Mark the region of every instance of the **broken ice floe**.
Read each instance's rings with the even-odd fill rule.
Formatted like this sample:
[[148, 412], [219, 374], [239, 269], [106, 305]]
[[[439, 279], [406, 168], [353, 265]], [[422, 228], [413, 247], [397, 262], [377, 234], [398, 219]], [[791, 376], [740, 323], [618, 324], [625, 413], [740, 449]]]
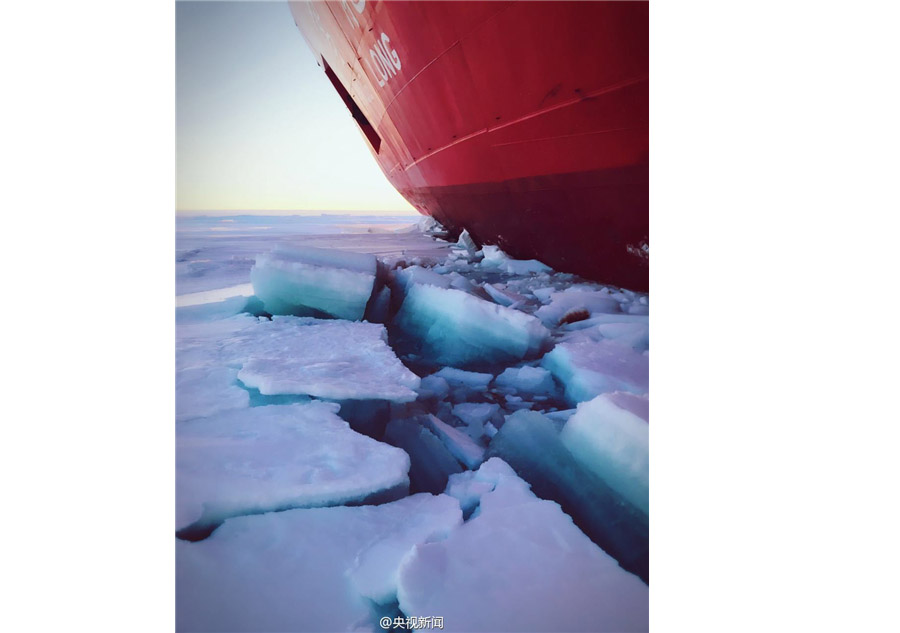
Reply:
[[384, 325], [334, 320], [276, 316], [271, 321], [244, 315], [210, 323], [180, 324], [177, 330], [179, 372], [191, 369], [197, 375], [205, 367], [211, 378], [207, 383], [197, 382], [188, 393], [179, 391], [179, 400], [186, 402], [211, 400], [224, 390], [232, 391], [211, 373], [222, 367], [238, 369], [237, 377], [244, 386], [258, 389], [262, 395], [301, 395], [338, 400], [385, 400], [404, 402], [415, 400], [420, 380], [400, 362], [387, 343]]
[[615, 341], [603, 340], [594, 340], [588, 337], [580, 337], [559, 344], [543, 358], [541, 365], [552, 373], [565, 387], [566, 397], [573, 403], [589, 400], [605, 392], [624, 391], [641, 394], [648, 392], [648, 357], [638, 352], [631, 347]]
[[307, 509], [230, 519], [207, 540], [195, 543], [180, 541], [176, 547], [176, 628], [180, 631], [322, 631], [377, 630], [377, 605], [391, 604], [396, 598], [398, 567], [414, 545], [444, 538], [463, 520], [457, 500], [445, 495], [418, 494], [385, 505]]
[[276, 405], [228, 411], [206, 418], [178, 424], [176, 428], [176, 523], [178, 528], [214, 526], [228, 517], [301, 507], [336, 505], [376, 498], [383, 500], [407, 495], [409, 458], [403, 451], [354, 432], [337, 414], [339, 406], [333, 403], [311, 402], [306, 404]]
[[596, 474], [615, 490], [644, 512], [648, 514], [648, 431], [649, 427], [647, 421], [621, 406], [607, 393], [590, 401], [579, 404], [576, 413], [569, 418], [560, 435], [561, 441], [581, 464]]
[[261, 300], [266, 310], [272, 314], [303, 316], [322, 316], [353, 320], [359, 320], [363, 318], [367, 304], [374, 290], [377, 268], [376, 258], [372, 255], [309, 247], [286, 247], [282, 246], [269, 253], [259, 255], [250, 273], [255, 295]]
[[387, 343], [387, 335], [383, 325], [340, 321], [306, 321], [290, 317], [274, 317], [272, 321], [261, 320], [252, 339], [241, 345], [247, 356], [237, 377], [247, 386], [257, 388], [263, 395], [294, 394], [339, 400], [350, 399], [375, 399], [402, 402], [415, 400], [420, 379], [401, 364]]
[[585, 533], [606, 552], [618, 560], [622, 567], [646, 580], [648, 576], [648, 516], [577, 460], [559, 438], [558, 425], [545, 415], [531, 411], [518, 411], [507, 418], [499, 432], [491, 441], [486, 457], [499, 456], [515, 469], [517, 473], [531, 485], [533, 491], [541, 498], [556, 501]]
[[437, 364], [462, 367], [517, 361], [537, 353], [550, 334], [539, 320], [522, 312], [495, 304], [457, 289], [447, 289], [425, 284], [412, 284], [395, 319], [396, 325], [417, 342], [422, 355]]
[[523, 631], [646, 631], [648, 626], [648, 587], [588, 539], [553, 502], [541, 500], [529, 491], [529, 487], [503, 460], [492, 458], [475, 471], [453, 476], [447, 493], [457, 496], [466, 507], [478, 506], [469, 520], [440, 541], [416, 545], [399, 567], [398, 586], [399, 607], [407, 617], [441, 613], [445, 630], [470, 632]]
[[529, 394], [548, 394], [554, 392], [555, 384], [550, 371], [540, 367], [524, 366], [522, 367], [510, 367], [500, 374], [494, 382], [497, 387], [515, 392]]
[[[378, 630], [376, 615], [397, 614], [397, 581], [405, 615], [436, 615], [428, 605], [456, 616], [455, 624], [445, 617], [446, 630], [605, 630], [628, 630], [646, 614], [646, 604], [627, 597], [614, 609], [566, 595], [572, 578], [610, 569], [635, 579], [614, 564], [573, 567], [565, 554], [549, 564], [549, 533], [585, 560], [601, 560], [582, 547], [591, 540], [628, 570], [646, 580], [648, 574], [646, 479], [648, 296], [551, 271], [540, 262], [514, 260], [494, 246], [480, 250], [462, 236], [446, 260], [396, 253], [388, 258], [283, 246], [257, 260], [252, 279], [257, 295], [178, 309], [178, 403], [179, 481], [186, 477], [201, 492], [178, 509], [182, 537], [202, 538], [226, 516], [313, 505], [383, 503], [412, 492], [446, 493], [458, 499], [468, 523], [458, 529], [377, 545], [382, 536], [374, 527], [371, 553], [354, 554], [349, 568], [340, 556], [303, 558], [335, 581], [319, 590], [319, 574], [297, 563], [292, 569], [277, 567], [285, 556], [280, 524], [267, 518], [326, 510], [298, 510], [228, 520], [204, 543], [179, 543], [179, 552], [210, 552], [194, 560], [204, 571], [185, 576], [188, 585], [202, 583], [202, 576], [232, 574], [233, 581], [215, 579], [211, 587], [179, 590], [179, 601], [194, 600], [209, 610], [179, 606], [179, 628], [303, 630], [291, 601], [300, 603], [305, 617], [324, 602], [345, 615], [337, 619], [317, 610], [310, 628]], [[321, 425], [303, 424], [310, 436], [268, 412], [325, 406], [331, 423], [342, 428], [331, 437]], [[264, 538], [249, 537], [262, 525], [276, 535], [270, 552], [256, 566]], [[542, 600], [556, 616], [550, 625], [539, 617], [517, 619]], [[616, 592], [620, 582], [605, 574], [598, 585]], [[193, 431], [200, 435], [193, 453], [181, 450]], [[269, 582], [277, 586], [271, 599], [255, 587]], [[493, 592], [488, 600], [476, 574], [484, 574]], [[188, 548], [220, 541], [225, 534], [229, 543], [205, 550]], [[367, 515], [368, 508], [347, 508], [346, 518]], [[347, 455], [362, 440], [372, 443], [353, 458]], [[312, 485], [297, 492], [292, 472]], [[552, 586], [536, 572], [535, 567], [548, 568]], [[445, 548], [425, 543], [448, 535]], [[305, 519], [289, 525], [316, 531]], [[341, 548], [333, 536], [321, 549]], [[242, 607], [220, 606], [224, 599]], [[325, 455], [310, 453], [315, 444]]]

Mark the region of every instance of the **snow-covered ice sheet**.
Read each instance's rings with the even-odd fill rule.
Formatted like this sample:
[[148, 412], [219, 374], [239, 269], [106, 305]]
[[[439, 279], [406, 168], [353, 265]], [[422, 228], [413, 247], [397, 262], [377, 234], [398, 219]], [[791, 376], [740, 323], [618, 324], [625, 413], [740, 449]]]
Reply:
[[310, 247], [298, 247], [290, 248], [282, 246], [272, 252], [259, 255], [250, 273], [255, 295], [262, 301], [265, 308], [271, 314], [306, 316], [322, 316], [353, 320], [361, 320], [374, 289], [377, 267], [376, 258], [372, 255], [354, 253], [333, 249], [322, 249]]
[[410, 461], [403, 451], [354, 432], [337, 414], [339, 406], [333, 403], [311, 402], [306, 404], [276, 405], [234, 410], [176, 425], [176, 521], [178, 530], [194, 524], [213, 525], [229, 517], [291, 508], [333, 505], [361, 501], [379, 494], [397, 497], [407, 492]]
[[576, 413], [569, 418], [560, 435], [560, 439], [578, 461], [596, 474], [615, 490], [644, 512], [648, 513], [649, 468], [648, 453], [649, 425], [645, 420], [618, 405], [607, 393], [590, 401], [578, 404]]
[[[272, 320], [243, 315], [218, 321], [177, 324], [177, 358], [179, 370], [195, 367], [231, 367], [239, 370], [237, 377], [245, 386], [257, 389], [264, 395], [303, 395], [338, 400], [385, 400], [404, 402], [415, 400], [420, 379], [403, 365], [387, 344], [387, 334], [383, 325], [339, 320], [322, 320], [304, 317], [275, 316]], [[218, 380], [210, 384], [210, 390], [222, 389]], [[185, 401], [194, 397], [189, 393], [182, 396]]]
[[446, 495], [421, 494], [378, 506], [342, 507], [296, 510], [227, 520], [209, 539], [195, 543], [179, 541], [176, 546], [176, 624], [178, 631], [235, 631], [258, 632], [379, 630], [373, 603], [386, 604], [395, 600], [398, 566], [415, 545], [444, 538], [463, 521], [458, 501]]
[[558, 344], [551, 352], [544, 356], [541, 364], [553, 374], [565, 387], [566, 398], [575, 403], [589, 400], [605, 392], [624, 391], [641, 394], [647, 393], [649, 383], [648, 356], [638, 352], [631, 347], [614, 341], [602, 340], [597, 341], [585, 336]]
[[392, 400], [398, 403], [416, 400], [420, 379], [402, 364], [387, 344], [387, 335], [383, 325], [377, 324], [322, 320], [312, 321], [290, 317], [274, 317], [272, 321], [262, 320], [255, 329], [253, 338], [241, 345], [247, 356], [237, 377], [246, 385], [258, 389], [264, 395], [294, 394], [339, 400], [348, 399]]
[[398, 326], [421, 343], [421, 354], [435, 363], [457, 367], [465, 367], [481, 364], [518, 361], [530, 355], [535, 355], [550, 334], [539, 320], [522, 312], [499, 305], [456, 289], [447, 289], [425, 284], [412, 284], [395, 320]]
[[528, 631], [646, 631], [648, 627], [648, 588], [640, 579], [622, 569], [615, 560], [590, 541], [555, 504], [535, 497], [510, 467], [501, 460], [493, 457], [477, 471], [454, 476], [453, 481], [465, 478], [463, 485], [451, 483], [450, 490], [472, 503], [472, 496], [479, 498], [478, 508], [470, 519], [442, 541], [417, 545], [400, 566], [398, 595], [400, 608], [408, 616], [442, 615], [445, 631], [475, 632]]
[[318, 215], [314, 216], [235, 216], [229, 217], [181, 216], [177, 218], [176, 253], [177, 293], [181, 295], [250, 283], [250, 270], [257, 255], [280, 245], [310, 246], [373, 254], [385, 258], [443, 258], [449, 251], [449, 244], [435, 240], [429, 235], [416, 228], [418, 215], [393, 216]]
[[183, 421], [212, 415], [223, 411], [248, 407], [250, 403], [250, 396], [247, 390], [237, 385], [237, 370], [226, 367], [191, 367], [176, 372], [176, 421]]

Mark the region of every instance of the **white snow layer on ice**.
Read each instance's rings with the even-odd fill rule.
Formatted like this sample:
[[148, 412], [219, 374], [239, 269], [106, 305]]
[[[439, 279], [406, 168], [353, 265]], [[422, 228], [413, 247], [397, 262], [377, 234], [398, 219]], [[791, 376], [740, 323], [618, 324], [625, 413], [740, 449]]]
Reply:
[[179, 541], [176, 546], [176, 615], [178, 631], [319, 631], [378, 630], [371, 602], [385, 604], [395, 600], [397, 568], [414, 545], [443, 538], [463, 521], [457, 500], [445, 495], [418, 494], [386, 505], [307, 509], [230, 519], [205, 541], [194, 543]]
[[444, 617], [444, 631], [484, 632], [517, 631], [646, 631], [648, 627], [648, 587], [637, 577], [623, 570], [614, 560], [586, 537], [556, 503], [538, 499], [504, 461], [492, 457], [476, 471], [452, 476], [448, 491], [470, 506], [480, 497], [480, 504], [471, 518], [442, 541], [417, 545], [399, 567], [398, 604], [405, 615], [417, 617], [438, 614]]
[[406, 332], [422, 341], [424, 355], [436, 363], [458, 367], [476, 363], [515, 361], [537, 352], [549, 335], [548, 330], [534, 317], [519, 311], [495, 304], [456, 289], [447, 289], [425, 284], [413, 284], [407, 291], [407, 295], [396, 318], [398, 325]]
[[537, 260], [517, 260], [510, 257], [497, 246], [489, 245], [485, 245], [482, 250], [484, 258], [480, 264], [482, 268], [495, 268], [508, 273], [518, 275], [526, 275], [534, 273], [544, 273], [553, 271], [550, 267]]
[[176, 420], [180, 421], [209, 416], [222, 411], [249, 407], [250, 398], [247, 390], [237, 386], [237, 369], [225, 367], [190, 367], [176, 372]]
[[569, 418], [560, 435], [561, 441], [578, 461], [601, 478], [612, 488], [644, 512], [648, 514], [648, 434], [649, 426], [647, 422], [631, 412], [619, 406], [607, 393], [590, 401], [579, 404], [576, 413]]
[[257, 327], [256, 336], [246, 348], [247, 356], [237, 377], [246, 385], [257, 388], [264, 395], [294, 394], [334, 399], [379, 399], [406, 402], [416, 400], [420, 379], [402, 364], [387, 343], [387, 334], [383, 325], [378, 324], [320, 320], [313, 323], [292, 317], [274, 317], [271, 322], [262, 319]]
[[[420, 379], [403, 366], [387, 343], [384, 325], [336, 320], [322, 320], [304, 317], [275, 316], [272, 320], [243, 315], [226, 319], [202, 323], [178, 323], [177, 330], [178, 399], [180, 408], [196, 409], [227, 391], [238, 397], [224, 382], [221, 367], [238, 369], [237, 378], [247, 386], [256, 388], [264, 395], [303, 395], [340, 400], [356, 400], [375, 399], [405, 402], [416, 400]], [[209, 372], [209, 381], [200, 380], [203, 371]], [[194, 373], [182, 377], [181, 372], [192, 368]]]
[[584, 337], [570, 340], [559, 344], [543, 358], [541, 365], [550, 371], [565, 387], [566, 397], [574, 403], [590, 400], [602, 393], [616, 391], [626, 391], [639, 394], [648, 393], [648, 356], [615, 341], [602, 340], [597, 341]]
[[250, 273], [255, 295], [262, 301], [266, 310], [273, 314], [290, 314], [300, 316], [327, 316], [351, 320], [359, 320], [363, 318], [366, 306], [373, 291], [376, 273], [376, 259], [373, 255], [310, 247], [287, 247], [281, 246], [270, 253], [259, 255]]
[[303, 404], [263, 406], [221, 413], [212, 417], [176, 424], [176, 522], [179, 530], [199, 521], [203, 524], [214, 524], [232, 516], [292, 508], [333, 505], [362, 500], [377, 493], [408, 486], [409, 457], [404, 451], [356, 433], [337, 415], [339, 404], [315, 401]]

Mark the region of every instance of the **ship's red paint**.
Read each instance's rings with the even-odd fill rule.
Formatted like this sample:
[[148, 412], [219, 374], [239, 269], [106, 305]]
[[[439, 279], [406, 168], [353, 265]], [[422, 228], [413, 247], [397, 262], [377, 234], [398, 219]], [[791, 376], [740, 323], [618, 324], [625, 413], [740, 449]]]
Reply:
[[341, 1], [290, 3], [296, 23], [352, 112], [387, 178], [421, 213], [431, 215], [453, 231], [465, 228], [480, 242], [498, 244], [516, 258], [539, 258], [555, 268], [637, 289], [647, 289], [648, 184], [648, 6], [646, 2], [566, 1], [521, 2]]

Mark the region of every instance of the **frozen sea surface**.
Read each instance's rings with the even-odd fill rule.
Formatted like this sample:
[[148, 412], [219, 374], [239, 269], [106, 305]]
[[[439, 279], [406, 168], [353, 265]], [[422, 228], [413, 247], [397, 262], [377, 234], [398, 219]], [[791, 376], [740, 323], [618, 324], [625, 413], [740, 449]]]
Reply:
[[438, 243], [419, 232], [411, 230], [419, 220], [418, 216], [383, 216], [320, 215], [316, 216], [181, 216], [176, 221], [176, 279], [177, 295], [182, 295], [250, 284], [250, 271], [258, 254], [267, 252], [278, 246], [308, 246], [371, 254], [383, 257], [444, 257], [449, 250], [449, 244]]
[[179, 218], [177, 239], [176, 378], [178, 631], [381, 630], [381, 617], [442, 617], [444, 631], [647, 631], [648, 543], [649, 295], [554, 271], [540, 262], [515, 260], [496, 247], [479, 245], [467, 234], [452, 239], [432, 220], [413, 217], [307, 216]]

